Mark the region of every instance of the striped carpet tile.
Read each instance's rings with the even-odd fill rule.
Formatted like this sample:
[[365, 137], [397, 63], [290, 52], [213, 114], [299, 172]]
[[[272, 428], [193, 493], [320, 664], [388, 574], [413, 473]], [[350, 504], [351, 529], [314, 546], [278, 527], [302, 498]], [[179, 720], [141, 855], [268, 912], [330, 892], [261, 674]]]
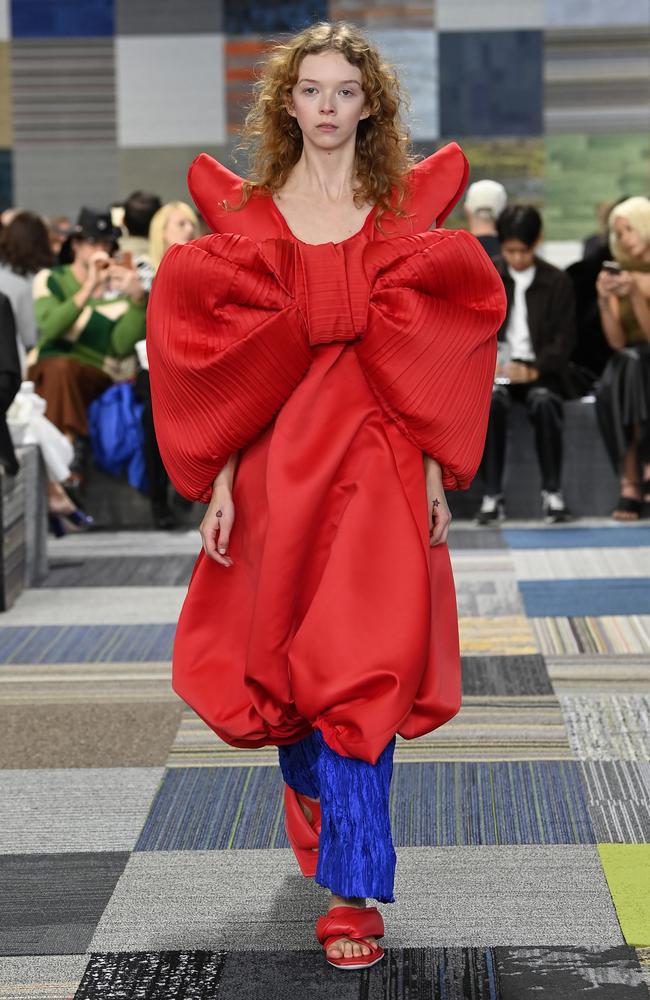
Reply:
[[610, 693], [639, 693], [650, 692], [650, 681], [649, 658], [647, 654], [615, 654], [603, 655], [580, 654], [564, 656], [549, 655], [545, 657], [546, 665], [553, 688], [558, 694], [579, 694], [591, 692]]
[[[459, 714], [444, 726], [424, 736], [409, 740], [398, 738], [395, 761], [416, 761], [573, 759], [557, 697], [552, 694], [503, 697], [466, 696]], [[168, 767], [199, 766], [277, 764], [277, 748], [242, 749], [230, 746], [218, 738], [208, 726], [191, 711], [185, 711], [168, 760]]]
[[14, 664], [21, 663], [31, 664], [52, 663], [144, 662], [170, 660], [175, 625], [171, 624], [154, 625], [58, 626], [42, 626], [33, 628], [20, 626], [1, 628], [0, 663]]
[[82, 704], [89, 703], [178, 702], [178, 697], [171, 688], [171, 663], [116, 663], [112, 664], [96, 663], [30, 664], [4, 665], [0, 673], [0, 704]]
[[576, 757], [582, 760], [625, 760], [650, 761], [650, 695], [603, 695], [595, 694], [590, 696], [564, 695], [560, 698], [570, 745]]
[[553, 688], [544, 659], [539, 653], [507, 656], [462, 656], [462, 686], [464, 696], [483, 695], [500, 695], [505, 696], [553, 694]]
[[514, 571], [519, 580], [536, 580], [553, 581], [578, 578], [597, 578], [608, 579], [624, 577], [650, 577], [650, 547], [640, 548], [625, 548], [529, 550], [517, 550], [511, 553]]
[[[394, 843], [399, 846], [422, 846], [522, 844], [569, 844], [594, 842], [580, 767], [576, 762], [533, 762], [396, 764], [391, 790], [391, 817]], [[257, 849], [288, 847], [283, 820], [283, 783], [279, 768], [255, 767], [228, 768], [180, 768], [168, 771], [159, 789], [134, 850], [139, 851]]]
[[633, 654], [650, 653], [650, 615], [630, 615], [624, 616], [581, 617], [540, 617], [531, 619], [531, 625], [542, 653], [550, 655], [572, 655], [581, 653], [594, 654]]
[[4, 1000], [72, 1000], [79, 985], [88, 963], [88, 956], [84, 954], [67, 956], [49, 954], [45, 956], [0, 957], [0, 997]]
[[524, 616], [504, 616], [499, 618], [463, 617], [459, 618], [459, 628], [461, 651], [462, 655], [492, 655], [531, 654], [539, 652], [539, 647], [530, 623]]

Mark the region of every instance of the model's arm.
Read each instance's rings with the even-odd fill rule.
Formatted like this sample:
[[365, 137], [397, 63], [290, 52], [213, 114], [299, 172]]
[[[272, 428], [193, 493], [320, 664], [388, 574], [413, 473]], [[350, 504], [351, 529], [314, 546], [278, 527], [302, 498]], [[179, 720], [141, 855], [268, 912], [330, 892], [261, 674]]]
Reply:
[[206, 555], [222, 565], [229, 567], [233, 561], [227, 553], [230, 535], [235, 517], [235, 511], [232, 496], [233, 480], [239, 457], [239, 452], [233, 452], [214, 481], [211, 499], [199, 529]]
[[446, 542], [452, 516], [447, 503], [442, 483], [442, 469], [438, 462], [426, 453], [423, 453], [425, 470], [425, 475], [429, 517], [430, 545], [434, 546]]

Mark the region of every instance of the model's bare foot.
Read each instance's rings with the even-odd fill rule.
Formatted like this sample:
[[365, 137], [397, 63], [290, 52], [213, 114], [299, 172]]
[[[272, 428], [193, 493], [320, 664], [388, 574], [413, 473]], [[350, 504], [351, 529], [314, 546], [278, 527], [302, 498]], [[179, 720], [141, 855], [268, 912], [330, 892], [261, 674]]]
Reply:
[[[371, 950], [366, 944], [342, 936], [327, 947], [327, 955], [332, 958], [351, 957], [359, 957], [371, 954]], [[332, 894], [328, 911], [337, 906], [351, 906], [362, 909], [366, 908], [366, 902], [365, 898], [354, 897], [348, 898]], [[364, 939], [376, 945], [376, 938], [369, 936]]]
[[[303, 812], [311, 825], [313, 815], [311, 810], [308, 805], [309, 802], [318, 802], [320, 799], [315, 799], [305, 796], [301, 794], [298, 798], [298, 801], [301, 807]], [[318, 851], [318, 848], [312, 848], [312, 851]]]

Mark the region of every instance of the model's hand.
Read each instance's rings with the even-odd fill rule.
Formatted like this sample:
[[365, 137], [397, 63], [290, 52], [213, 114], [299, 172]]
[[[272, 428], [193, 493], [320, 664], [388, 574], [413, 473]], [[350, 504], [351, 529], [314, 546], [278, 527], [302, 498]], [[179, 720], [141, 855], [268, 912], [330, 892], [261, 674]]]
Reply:
[[446, 499], [442, 484], [442, 471], [440, 465], [433, 459], [425, 453], [424, 457], [427, 499], [428, 503], [429, 519], [430, 546], [435, 546], [446, 542], [452, 517]]
[[206, 555], [223, 566], [230, 567], [234, 561], [227, 554], [230, 536], [235, 517], [235, 510], [230, 487], [224, 484], [219, 484], [214, 487], [211, 499], [199, 529]]

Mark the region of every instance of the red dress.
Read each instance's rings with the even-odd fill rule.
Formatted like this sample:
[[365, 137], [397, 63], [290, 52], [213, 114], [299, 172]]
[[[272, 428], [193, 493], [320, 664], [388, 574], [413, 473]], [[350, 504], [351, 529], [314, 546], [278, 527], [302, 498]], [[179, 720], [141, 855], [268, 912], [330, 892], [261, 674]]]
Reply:
[[453, 143], [413, 169], [408, 219], [383, 216], [384, 234], [375, 228], [373, 209], [359, 233], [337, 244], [307, 245], [293, 236], [270, 195], [255, 195], [241, 211], [225, 211], [222, 201], [238, 205], [242, 180], [204, 154], [192, 165], [189, 182], [196, 203], [216, 234], [170, 249], [159, 268], [149, 304], [147, 337], [155, 420], [162, 455], [176, 489], [192, 499], [209, 500], [213, 480], [231, 452], [241, 450], [233, 488], [235, 521], [228, 550], [235, 564], [227, 569], [200, 553], [177, 627], [173, 660], [173, 688], [229, 745], [248, 747], [295, 742], [317, 727], [336, 752], [373, 763], [395, 733], [414, 739], [449, 720], [460, 707], [460, 667], [455, 593], [447, 546], [430, 547], [423, 450], [441, 462], [446, 488], [466, 488], [475, 474], [483, 448], [495, 362], [496, 337], [506, 309], [502, 284], [478, 241], [463, 231], [426, 231], [435, 218], [439, 224], [461, 194], [468, 170], [461, 150]]

